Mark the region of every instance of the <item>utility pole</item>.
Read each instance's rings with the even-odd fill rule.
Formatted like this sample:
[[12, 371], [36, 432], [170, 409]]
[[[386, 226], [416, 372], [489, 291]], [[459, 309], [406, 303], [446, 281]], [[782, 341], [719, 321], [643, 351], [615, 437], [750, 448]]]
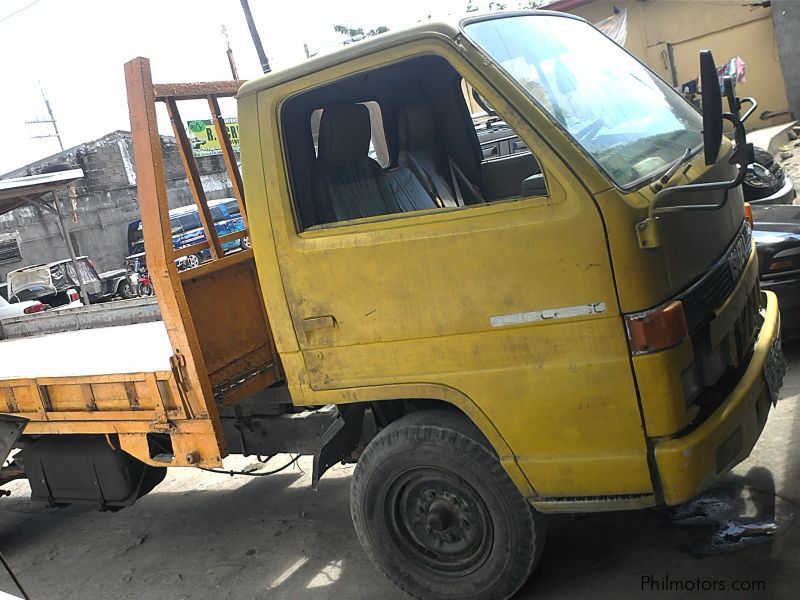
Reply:
[[263, 73], [269, 73], [271, 70], [268, 59], [264, 51], [259, 34], [254, 23], [250, 9], [248, 0], [241, 0], [241, 3], [247, 24], [257, 53], [260, 61]]
[[59, 130], [48, 98], [44, 89], [40, 84], [41, 93], [50, 119], [40, 119], [24, 122], [27, 124], [38, 124], [47, 123], [51, 124], [54, 130], [54, 134], [31, 136], [35, 139], [56, 137], [58, 141], [61, 150], [63, 151], [64, 149]]
[[230, 67], [232, 75], [233, 80], [239, 80], [238, 70], [236, 66], [232, 50], [225, 25], [222, 25], [221, 28], [222, 34], [225, 41], [226, 47], [226, 52]]

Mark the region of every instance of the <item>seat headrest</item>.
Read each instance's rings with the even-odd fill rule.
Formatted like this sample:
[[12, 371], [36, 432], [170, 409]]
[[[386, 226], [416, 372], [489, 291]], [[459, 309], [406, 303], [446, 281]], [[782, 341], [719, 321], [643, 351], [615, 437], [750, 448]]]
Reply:
[[413, 104], [404, 107], [400, 110], [398, 126], [399, 130], [399, 150], [413, 151], [436, 144], [436, 130], [432, 113], [425, 105]]
[[353, 103], [328, 106], [323, 109], [320, 125], [318, 141], [318, 160], [330, 166], [337, 166], [355, 162], [368, 156], [371, 133], [370, 118], [368, 108], [362, 104]]

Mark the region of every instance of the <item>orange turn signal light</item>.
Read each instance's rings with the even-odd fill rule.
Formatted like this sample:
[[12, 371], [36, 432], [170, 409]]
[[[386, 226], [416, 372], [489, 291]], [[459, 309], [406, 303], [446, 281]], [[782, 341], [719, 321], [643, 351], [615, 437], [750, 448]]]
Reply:
[[677, 345], [688, 335], [688, 327], [682, 302], [678, 301], [672, 301], [657, 308], [640, 313], [625, 315], [625, 321], [632, 354], [638, 354], [651, 353]]
[[752, 228], [754, 223], [753, 218], [752, 207], [749, 202], [744, 203], [745, 218]]

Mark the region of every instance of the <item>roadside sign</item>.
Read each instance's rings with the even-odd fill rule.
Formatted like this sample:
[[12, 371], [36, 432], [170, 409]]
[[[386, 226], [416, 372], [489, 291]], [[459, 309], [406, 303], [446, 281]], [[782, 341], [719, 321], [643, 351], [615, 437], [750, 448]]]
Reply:
[[[221, 154], [222, 152], [216, 130], [211, 120], [191, 120], [187, 122], [188, 136], [195, 157], [207, 156]], [[239, 137], [238, 120], [233, 118], [224, 118], [234, 152], [239, 152]]]

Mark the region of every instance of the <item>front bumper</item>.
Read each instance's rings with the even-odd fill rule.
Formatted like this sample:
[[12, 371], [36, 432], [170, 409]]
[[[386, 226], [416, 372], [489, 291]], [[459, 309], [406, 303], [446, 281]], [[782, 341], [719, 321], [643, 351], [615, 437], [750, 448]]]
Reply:
[[767, 300], [763, 313], [764, 321], [755, 344], [753, 356], [741, 379], [726, 400], [697, 428], [685, 436], [656, 443], [654, 450], [655, 458], [665, 505], [675, 505], [688, 501], [712, 485], [718, 477], [743, 460], [749, 455], [764, 427], [771, 405], [771, 401], [763, 371], [771, 348], [775, 343], [779, 343], [780, 317], [776, 295], [770, 292], [764, 292]]

